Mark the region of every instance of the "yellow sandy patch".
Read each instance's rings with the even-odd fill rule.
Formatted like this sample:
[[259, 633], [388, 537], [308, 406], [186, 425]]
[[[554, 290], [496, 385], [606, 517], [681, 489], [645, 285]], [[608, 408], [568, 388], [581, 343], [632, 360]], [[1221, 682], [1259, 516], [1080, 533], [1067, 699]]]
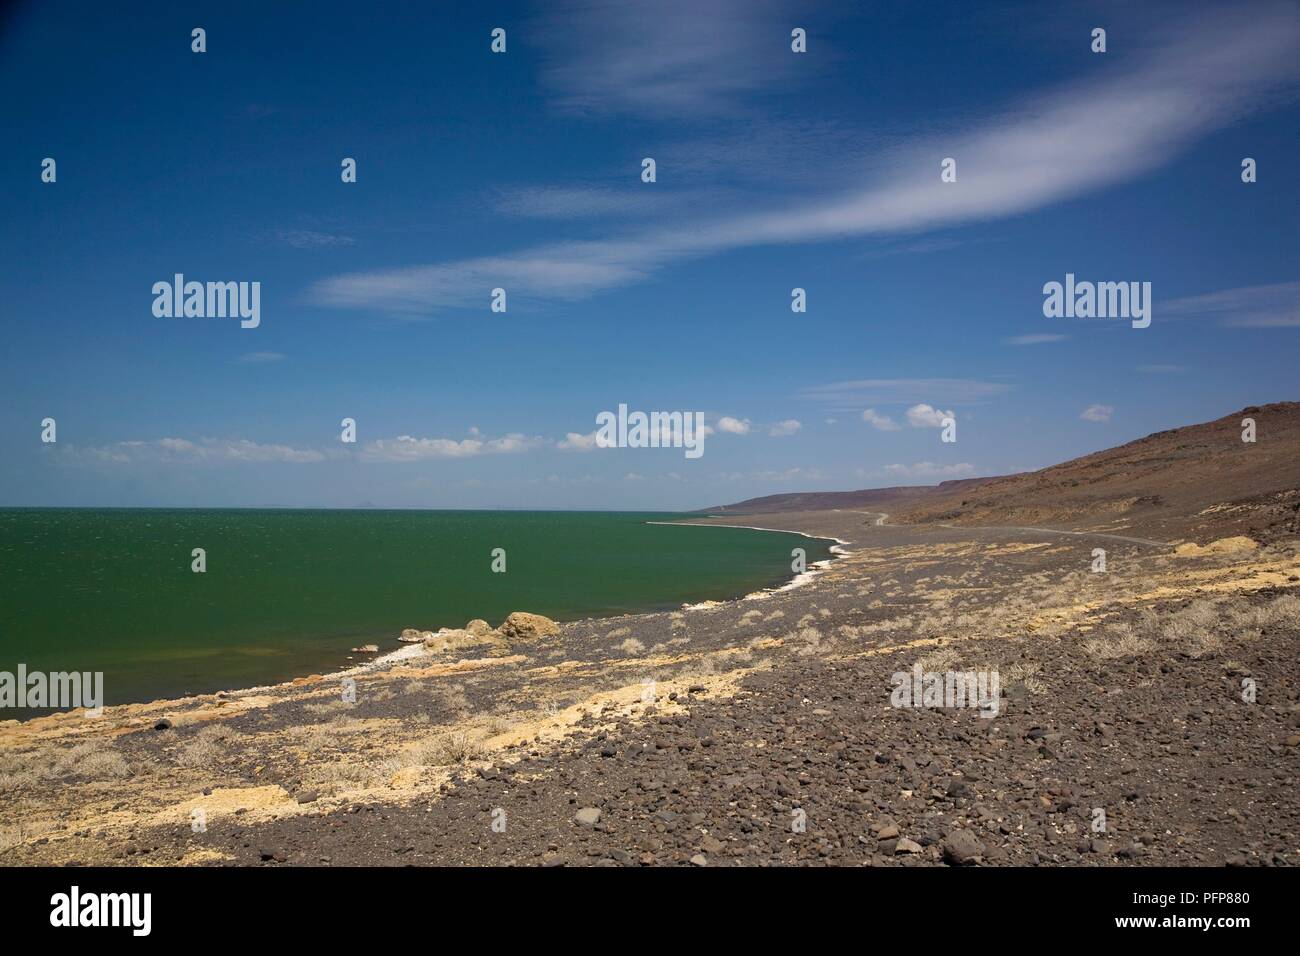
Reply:
[[989, 545], [984, 549], [983, 554], [992, 556], [1015, 554], [1052, 547], [1051, 542], [1042, 542], [1038, 543], [1010, 543], [1002, 545]]
[[192, 811], [201, 808], [209, 820], [215, 817], [230, 815], [239, 810], [245, 810], [250, 820], [267, 817], [269, 811], [298, 806], [286, 790], [277, 784], [256, 787], [240, 788], [215, 788], [210, 795], [199, 795], [155, 813], [153, 821], [156, 825], [181, 824], [186, 826], [190, 824]]
[[1193, 543], [1180, 544], [1175, 548], [1174, 553], [1176, 557], [1193, 557], [1250, 551], [1257, 550], [1259, 546], [1258, 542], [1245, 536], [1235, 536], [1216, 540], [1204, 546]]
[[233, 857], [210, 848], [201, 848], [187, 851], [177, 864], [183, 866], [196, 865], [207, 862], [215, 862], [233, 859]]

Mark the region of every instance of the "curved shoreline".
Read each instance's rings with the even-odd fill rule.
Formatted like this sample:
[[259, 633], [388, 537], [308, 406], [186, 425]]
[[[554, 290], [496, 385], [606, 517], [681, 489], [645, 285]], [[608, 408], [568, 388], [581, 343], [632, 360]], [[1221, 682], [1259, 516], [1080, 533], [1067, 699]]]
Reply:
[[771, 586], [750, 592], [738, 598], [702, 602], [691, 605], [682, 605], [683, 610], [698, 610], [723, 604], [730, 600], [741, 601], [757, 600], [804, 586], [815, 580], [817, 575], [828, 568], [834, 561], [850, 553], [847, 549], [851, 542], [837, 537], [784, 529], [742, 525], [711, 523], [705, 524], [688, 521], [668, 522], [658, 522], [648, 521], [647, 524], [693, 527], [720, 527], [790, 534], [814, 540], [835, 542], [829, 548], [831, 556], [808, 566], [805, 571], [796, 574], [787, 582], [778, 586]]
[[[235, 687], [225, 687], [172, 697], [159, 697], [148, 700], [128, 701], [107, 705], [104, 709], [150, 707], [162, 704], [186, 702], [212, 697], [238, 698], [258, 695], [299, 685], [305, 681], [317, 682], [336, 681], [352, 676], [386, 670], [422, 656], [423, 643], [407, 643], [387, 651], [381, 651], [373, 656], [341, 667], [294, 675], [278, 682]], [[837, 559], [847, 555], [850, 542], [837, 537], [784, 529], [737, 525], [693, 524], [689, 521], [645, 521], [646, 525], [669, 525], [703, 527], [724, 527], [787, 534], [819, 541], [835, 542], [829, 546], [830, 557], [809, 565], [805, 571], [795, 574], [782, 584], [769, 586], [735, 596], [677, 605], [679, 611], [692, 611], [718, 607], [733, 602], [759, 600], [809, 584]], [[563, 626], [591, 620], [634, 618], [669, 612], [645, 609], [602, 616], [556, 619], [556, 623]], [[79, 712], [79, 707], [25, 718], [0, 719], [0, 725], [12, 722], [22, 725], [53, 719], [58, 720]]]

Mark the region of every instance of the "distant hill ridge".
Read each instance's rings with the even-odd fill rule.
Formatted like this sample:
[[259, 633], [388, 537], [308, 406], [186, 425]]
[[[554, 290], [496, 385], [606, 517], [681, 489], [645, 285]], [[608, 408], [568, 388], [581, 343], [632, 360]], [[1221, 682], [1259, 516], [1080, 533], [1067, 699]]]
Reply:
[[732, 504], [703, 509], [699, 513], [753, 514], [863, 508], [885, 509], [886, 504], [891, 507], [909, 506], [929, 497], [944, 496], [979, 486], [997, 478], [972, 478], [946, 481], [934, 486], [904, 486], [848, 491], [785, 493], [754, 498]]
[[[1300, 402], [1282, 402], [1249, 407], [1212, 421], [1161, 431], [1122, 445], [1039, 470], [1001, 477], [949, 481], [935, 486], [774, 495], [707, 510], [715, 514], [742, 514], [856, 508], [891, 512], [891, 523], [940, 523], [980, 526], [1038, 526], [1101, 530], [1134, 530], [1164, 540], [1244, 534], [1260, 541], [1300, 535]], [[1255, 419], [1255, 442], [1242, 441], [1242, 420]]]

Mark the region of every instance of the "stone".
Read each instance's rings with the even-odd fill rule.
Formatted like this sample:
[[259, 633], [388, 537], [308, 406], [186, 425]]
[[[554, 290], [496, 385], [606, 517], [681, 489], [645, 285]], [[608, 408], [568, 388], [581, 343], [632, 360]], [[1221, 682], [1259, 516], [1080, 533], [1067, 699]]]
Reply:
[[944, 859], [951, 864], [958, 865], [969, 865], [984, 854], [985, 848], [978, 838], [968, 830], [952, 830], [945, 835], [942, 846]]
[[554, 621], [544, 616], [527, 612], [516, 611], [511, 613], [502, 624], [499, 630], [502, 635], [509, 639], [517, 641], [529, 641], [555, 635], [559, 632], [559, 625]]
[[578, 810], [573, 819], [575, 823], [585, 826], [594, 826], [601, 821], [601, 810], [589, 807]]

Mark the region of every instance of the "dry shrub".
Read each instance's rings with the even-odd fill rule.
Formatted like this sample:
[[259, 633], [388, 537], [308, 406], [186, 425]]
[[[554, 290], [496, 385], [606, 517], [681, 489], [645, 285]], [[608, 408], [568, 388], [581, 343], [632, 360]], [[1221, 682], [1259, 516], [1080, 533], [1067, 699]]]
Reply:
[[435, 706], [442, 714], [456, 718], [469, 713], [471, 708], [470, 702], [464, 691], [464, 685], [457, 683], [437, 687], [431, 696]]
[[945, 672], [956, 669], [960, 656], [955, 648], [941, 647], [920, 658], [919, 662], [924, 672]]
[[1008, 686], [1020, 683], [1030, 694], [1040, 694], [1046, 687], [1036, 675], [1041, 671], [1041, 664], [1033, 662], [1018, 662], [1000, 669], [1000, 675], [1003, 683]]
[[817, 627], [807, 626], [796, 632], [792, 632], [786, 636], [786, 641], [794, 646], [797, 654], [804, 656], [829, 651], [831, 647], [830, 641], [824, 642], [822, 633]]
[[1274, 627], [1300, 627], [1300, 598], [1295, 595], [1287, 594], [1275, 598], [1267, 604], [1251, 607], [1231, 607], [1227, 609], [1227, 625], [1234, 635], [1245, 636], [1257, 636], [1265, 630]]
[[1131, 625], [1120, 623], [1108, 625], [1102, 635], [1084, 641], [1082, 645], [1085, 652], [1091, 656], [1105, 660], [1119, 659], [1137, 656], [1149, 651], [1156, 645], [1152, 640], [1137, 633]]
[[370, 787], [384, 777], [384, 769], [364, 763], [351, 762], [345, 760], [313, 765], [304, 776], [304, 782], [312, 789], [333, 793], [358, 786]]
[[295, 728], [295, 735], [300, 738], [299, 742], [304, 752], [315, 753], [331, 748], [337, 740], [337, 734], [323, 726], [316, 725], [311, 727]]
[[0, 757], [0, 793], [20, 790], [45, 785], [70, 777], [81, 777], [90, 780], [120, 779], [131, 775], [132, 769], [123, 755], [117, 751], [110, 740], [91, 739], [76, 745], [57, 755], [49, 756], [39, 751], [6, 754]]
[[117, 751], [109, 741], [91, 740], [75, 747], [61, 759], [59, 765], [60, 775], [74, 775], [94, 779], [119, 779], [130, 775], [131, 771], [124, 757]]
[[482, 742], [467, 731], [451, 731], [420, 742], [411, 750], [411, 763], [423, 766], [444, 766], [457, 764], [480, 757], [484, 752]]
[[216, 724], [201, 729], [194, 736], [193, 740], [183, 746], [176, 759], [178, 765], [189, 768], [208, 768], [226, 756], [226, 746], [243, 736], [227, 726]]

